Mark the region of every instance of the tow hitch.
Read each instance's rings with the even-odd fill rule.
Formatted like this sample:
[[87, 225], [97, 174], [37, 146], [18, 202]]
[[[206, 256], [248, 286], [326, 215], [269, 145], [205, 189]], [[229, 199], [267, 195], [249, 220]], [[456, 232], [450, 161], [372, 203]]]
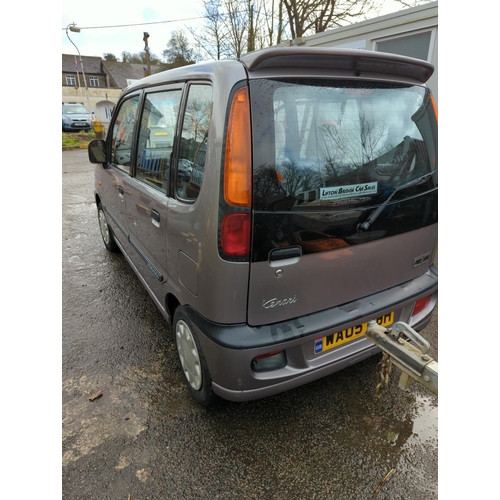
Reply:
[[393, 363], [402, 371], [399, 381], [399, 389], [407, 390], [413, 378], [435, 394], [438, 395], [438, 363], [427, 354], [430, 347], [429, 343], [406, 323], [397, 321], [390, 329], [380, 326], [373, 320], [368, 323], [366, 337], [383, 351], [383, 358], [377, 365], [377, 372], [379, 376], [379, 382], [376, 389], [377, 396], [388, 384]]

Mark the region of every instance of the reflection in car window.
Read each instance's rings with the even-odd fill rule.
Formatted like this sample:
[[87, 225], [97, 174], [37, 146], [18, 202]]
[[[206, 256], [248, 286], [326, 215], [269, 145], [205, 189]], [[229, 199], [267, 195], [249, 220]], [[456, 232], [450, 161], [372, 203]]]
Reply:
[[[258, 80], [251, 83], [254, 141], [254, 191], [256, 208], [271, 210], [328, 210], [364, 206], [381, 202], [397, 185], [434, 171], [437, 153], [433, 135], [428, 125], [428, 110], [429, 94], [425, 87], [393, 84], [338, 82], [334, 84], [311, 80], [292, 81]], [[429, 181], [400, 192], [394, 197], [394, 201], [432, 189], [434, 182], [430, 177]]]
[[148, 94], [145, 99], [139, 135], [136, 164], [136, 177], [161, 191], [166, 192], [170, 175], [170, 165], [177, 118], [182, 90], [173, 90]]
[[139, 98], [136, 96], [124, 102], [119, 111], [113, 126], [113, 131], [111, 143], [111, 163], [125, 171], [130, 173], [131, 155], [133, 140], [133, 133], [137, 112]]
[[212, 109], [212, 87], [208, 85], [196, 84], [190, 86], [183, 122], [177, 169], [176, 184], [177, 196], [181, 199], [188, 201], [193, 201], [197, 199], [203, 179], [208, 135]]

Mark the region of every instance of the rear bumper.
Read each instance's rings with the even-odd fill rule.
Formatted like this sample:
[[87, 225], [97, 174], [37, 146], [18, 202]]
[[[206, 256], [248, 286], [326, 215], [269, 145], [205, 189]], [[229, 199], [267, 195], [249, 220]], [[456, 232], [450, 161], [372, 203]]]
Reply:
[[[433, 265], [425, 274], [411, 281], [354, 302], [276, 324], [254, 327], [245, 324], [223, 325], [213, 323], [200, 316], [191, 308], [187, 311], [196, 330], [205, 355], [213, 382], [213, 391], [226, 400], [237, 401], [259, 399], [292, 389], [343, 369], [377, 353], [379, 349], [363, 336], [333, 349], [315, 355], [315, 343], [317, 339], [361, 324], [394, 311], [394, 322], [401, 321], [409, 322], [414, 302], [431, 294], [433, 298], [426, 310], [419, 314], [418, 323], [411, 326], [418, 331], [428, 324], [437, 299], [437, 270]], [[272, 371], [256, 373], [250, 368], [254, 357], [278, 350], [285, 350], [287, 362], [286, 366]]]

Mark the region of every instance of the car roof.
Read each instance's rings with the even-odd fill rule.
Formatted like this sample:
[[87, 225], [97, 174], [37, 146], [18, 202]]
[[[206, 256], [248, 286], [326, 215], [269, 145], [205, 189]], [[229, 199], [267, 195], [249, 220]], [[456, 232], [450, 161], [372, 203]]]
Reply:
[[133, 83], [124, 89], [124, 93], [132, 92], [141, 88], [169, 83], [181, 82], [187, 79], [205, 79], [212, 80], [218, 73], [221, 77], [241, 79], [246, 76], [244, 67], [237, 59], [224, 59], [226, 60], [207, 61], [168, 70], [145, 77]]
[[315, 76], [326, 77], [395, 80], [404, 82], [421, 84], [426, 82], [434, 72], [434, 66], [429, 62], [414, 58], [399, 55], [360, 49], [343, 49], [320, 47], [279, 47], [264, 49], [249, 53], [239, 58], [204, 62], [164, 71], [141, 79], [126, 88], [124, 94], [143, 88], [171, 82], [179, 82], [188, 79], [212, 79], [217, 75], [237, 81], [245, 78]]

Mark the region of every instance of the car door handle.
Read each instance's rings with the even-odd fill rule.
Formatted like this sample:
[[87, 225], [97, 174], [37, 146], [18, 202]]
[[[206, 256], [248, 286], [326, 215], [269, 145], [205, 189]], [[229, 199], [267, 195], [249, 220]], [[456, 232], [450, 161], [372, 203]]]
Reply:
[[157, 211], [153, 210], [151, 210], [151, 220], [152, 224], [156, 226], [156, 227], [160, 227], [160, 215]]
[[298, 259], [302, 254], [302, 249], [298, 245], [294, 247], [289, 247], [274, 249], [270, 251], [269, 258], [269, 262], [281, 261], [287, 259]]

